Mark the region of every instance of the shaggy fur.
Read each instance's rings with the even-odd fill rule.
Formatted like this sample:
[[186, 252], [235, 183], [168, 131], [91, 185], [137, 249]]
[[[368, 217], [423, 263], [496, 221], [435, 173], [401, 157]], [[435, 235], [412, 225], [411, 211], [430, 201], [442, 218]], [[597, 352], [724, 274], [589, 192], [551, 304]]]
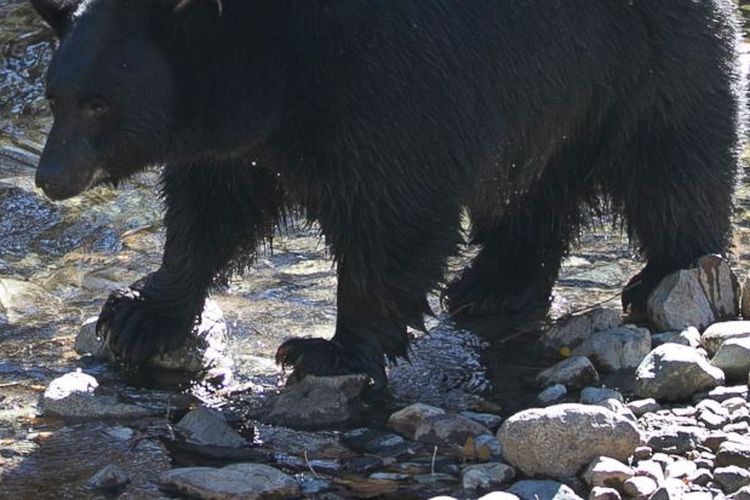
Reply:
[[38, 170], [37, 181], [52, 198], [70, 197], [101, 181], [115, 182], [151, 164], [164, 164], [167, 240], [162, 268], [108, 300], [97, 326], [123, 361], [136, 365], [156, 351], [179, 342], [190, 329], [215, 279], [253, 252], [287, 207], [298, 207], [319, 224], [337, 262], [339, 315], [333, 340], [294, 339], [279, 348], [278, 361], [295, 367], [297, 375], [366, 372], [381, 386], [386, 382], [384, 362], [408, 354], [407, 326], [423, 329], [427, 293], [442, 282], [446, 260], [461, 243], [460, 216], [467, 208], [472, 220], [471, 242], [482, 246], [479, 255], [459, 279], [446, 288], [448, 309], [465, 314], [510, 313], [547, 302], [563, 257], [580, 225], [585, 204], [606, 201], [623, 217], [647, 264], [624, 293], [624, 304], [643, 309], [647, 294], [663, 276], [707, 253], [723, 253], [728, 245], [732, 191], [738, 160], [740, 94], [736, 69], [737, 27], [731, 0], [629, 0], [397, 0], [188, 0], [32, 0], [62, 39], [49, 71], [48, 91], [55, 104], [55, 123]]

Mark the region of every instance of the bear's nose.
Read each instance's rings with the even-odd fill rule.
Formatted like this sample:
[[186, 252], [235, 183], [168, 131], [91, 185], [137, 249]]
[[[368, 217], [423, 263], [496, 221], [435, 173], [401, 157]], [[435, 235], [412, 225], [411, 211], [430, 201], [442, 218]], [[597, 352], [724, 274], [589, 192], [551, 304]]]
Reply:
[[60, 173], [62, 169], [58, 168], [43, 168], [40, 166], [37, 170], [35, 178], [35, 183], [37, 187], [41, 189], [47, 197], [54, 201], [58, 201], [75, 196], [76, 192], [75, 193], [70, 184]]

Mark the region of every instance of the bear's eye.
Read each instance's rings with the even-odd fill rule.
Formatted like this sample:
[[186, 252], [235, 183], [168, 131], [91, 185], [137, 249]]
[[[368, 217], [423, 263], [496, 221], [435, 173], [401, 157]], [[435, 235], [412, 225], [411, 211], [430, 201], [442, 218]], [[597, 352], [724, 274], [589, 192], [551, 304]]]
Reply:
[[84, 111], [86, 115], [92, 118], [98, 118], [108, 113], [109, 107], [103, 99], [99, 98], [94, 98], [87, 101], [84, 105]]

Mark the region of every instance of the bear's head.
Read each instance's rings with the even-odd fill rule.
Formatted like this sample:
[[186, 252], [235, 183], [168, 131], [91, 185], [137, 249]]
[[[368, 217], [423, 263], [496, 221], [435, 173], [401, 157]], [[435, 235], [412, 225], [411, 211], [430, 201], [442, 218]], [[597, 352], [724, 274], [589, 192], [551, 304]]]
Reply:
[[[59, 200], [70, 198], [97, 184], [113, 184], [149, 166], [167, 163], [193, 162], [202, 157], [215, 158], [220, 148], [231, 149], [218, 135], [216, 124], [220, 122], [250, 127], [269, 122], [268, 115], [257, 110], [268, 106], [268, 95], [251, 103], [246, 95], [235, 95], [233, 103], [225, 99], [220, 84], [235, 89], [258, 88], [250, 75], [261, 74], [251, 60], [238, 61], [248, 54], [261, 53], [256, 49], [227, 55], [232, 70], [215, 67], [218, 50], [211, 44], [223, 37], [226, 45], [239, 45], [234, 38], [226, 40], [227, 24], [240, 22], [221, 12], [222, 2], [217, 0], [30, 0], [36, 9], [60, 40], [47, 72], [47, 96], [55, 119], [36, 172], [36, 183], [50, 199]], [[241, 130], [243, 137], [258, 135], [256, 130]], [[233, 119], [232, 113], [243, 113], [243, 119]], [[244, 71], [241, 65], [248, 69], [245, 75], [233, 76]], [[232, 78], [245, 78], [244, 82], [231, 81]], [[255, 120], [244, 119], [251, 114]]]

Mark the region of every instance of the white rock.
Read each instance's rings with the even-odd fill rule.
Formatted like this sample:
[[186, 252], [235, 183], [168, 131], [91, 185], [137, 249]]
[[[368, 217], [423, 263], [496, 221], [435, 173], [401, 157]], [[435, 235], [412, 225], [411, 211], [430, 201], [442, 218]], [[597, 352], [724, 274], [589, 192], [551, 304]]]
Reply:
[[711, 356], [716, 353], [724, 342], [730, 339], [746, 338], [750, 338], [750, 321], [727, 321], [713, 324], [704, 331], [701, 337], [701, 342]]
[[544, 388], [554, 385], [561, 384], [569, 388], [580, 388], [589, 385], [596, 385], [599, 381], [599, 376], [591, 361], [585, 357], [579, 356], [575, 356], [566, 359], [543, 371], [536, 378], [538, 384]]
[[651, 398], [647, 398], [629, 402], [626, 406], [639, 418], [645, 414], [658, 411], [662, 407], [655, 399]]
[[701, 331], [716, 320], [710, 304], [704, 293], [696, 270], [682, 270], [665, 277], [650, 295], [647, 301], [647, 307], [648, 317], [659, 331], [681, 330], [692, 325]]
[[[519, 500], [519, 497], [511, 493], [498, 491], [497, 491], [486, 494], [477, 500]], [[435, 497], [430, 500], [436, 500], [442, 497]]]
[[630, 368], [635, 368], [648, 353], [651, 348], [650, 332], [646, 329], [626, 325], [626, 326], [594, 333], [572, 352], [572, 356], [584, 356], [589, 358], [597, 368], [603, 371], [613, 371]]
[[438, 415], [421, 422], [415, 431], [414, 436], [414, 440], [420, 442], [441, 446], [464, 446], [469, 437], [475, 438], [484, 434], [491, 434], [491, 431], [482, 425], [461, 415], [453, 414], [451, 415]]
[[677, 460], [667, 465], [665, 472], [666, 477], [670, 477], [680, 479], [686, 478], [697, 470], [697, 466], [694, 462], [687, 460]]
[[300, 490], [297, 482], [290, 476], [272, 467], [262, 464], [240, 463], [226, 466], [222, 468], [200, 467], [177, 468], [163, 473], [160, 478], [161, 482], [168, 487], [188, 495], [208, 499], [230, 499], [241, 498], [250, 500], [272, 498], [296, 497], [300, 495]]
[[628, 466], [617, 460], [605, 456], [601, 456], [592, 461], [583, 473], [581, 478], [591, 487], [600, 486], [619, 487], [634, 475], [633, 470]]
[[709, 390], [724, 383], [724, 375], [721, 370], [710, 365], [707, 359], [697, 353], [694, 349], [676, 344], [665, 344], [651, 351], [637, 368], [636, 373], [635, 393], [641, 398], [654, 398], [658, 400], [677, 401], [685, 399], [698, 392]]
[[505, 459], [528, 476], [541, 475], [557, 478], [566, 478], [574, 475], [583, 467], [599, 456], [608, 456], [622, 461], [626, 460], [640, 443], [641, 436], [635, 425], [623, 417], [601, 407], [576, 404], [563, 404], [541, 409], [531, 409], [520, 412], [507, 419], [497, 433]]
[[621, 495], [615, 488], [597, 486], [597, 487], [592, 488], [588, 496], [588, 500], [621, 500]]
[[601, 401], [612, 398], [621, 402], [625, 401], [621, 393], [615, 390], [607, 388], [591, 387], [586, 387], [581, 391], [580, 398], [580, 402], [583, 404], [595, 404]]
[[4, 311], [4, 315], [9, 323], [15, 323], [23, 321], [27, 317], [33, 315], [38, 315], [40, 311], [51, 311], [60, 306], [60, 299], [56, 297], [43, 288], [31, 282], [4, 278], [0, 278], [0, 312]]
[[637, 498], [647, 498], [655, 492], [658, 487], [657, 483], [651, 477], [643, 476], [635, 476], [625, 481], [623, 487], [623, 491], [627, 496]]
[[422, 422], [438, 415], [444, 415], [445, 411], [440, 408], [420, 403], [415, 403], [400, 410], [392, 414], [389, 418], [387, 423], [388, 427], [407, 438], [413, 440], [416, 429]]
[[726, 340], [721, 346], [712, 359], [711, 364], [716, 367], [722, 369], [729, 380], [746, 380], [750, 371], [750, 337], [745, 338], [738, 338]]
[[597, 308], [587, 313], [579, 315], [562, 318], [553, 324], [547, 331], [543, 333], [540, 339], [543, 344], [557, 351], [564, 348], [568, 348], [572, 349], [576, 347], [588, 337], [595, 332], [610, 329], [619, 326], [621, 323], [620, 313], [613, 309]]

